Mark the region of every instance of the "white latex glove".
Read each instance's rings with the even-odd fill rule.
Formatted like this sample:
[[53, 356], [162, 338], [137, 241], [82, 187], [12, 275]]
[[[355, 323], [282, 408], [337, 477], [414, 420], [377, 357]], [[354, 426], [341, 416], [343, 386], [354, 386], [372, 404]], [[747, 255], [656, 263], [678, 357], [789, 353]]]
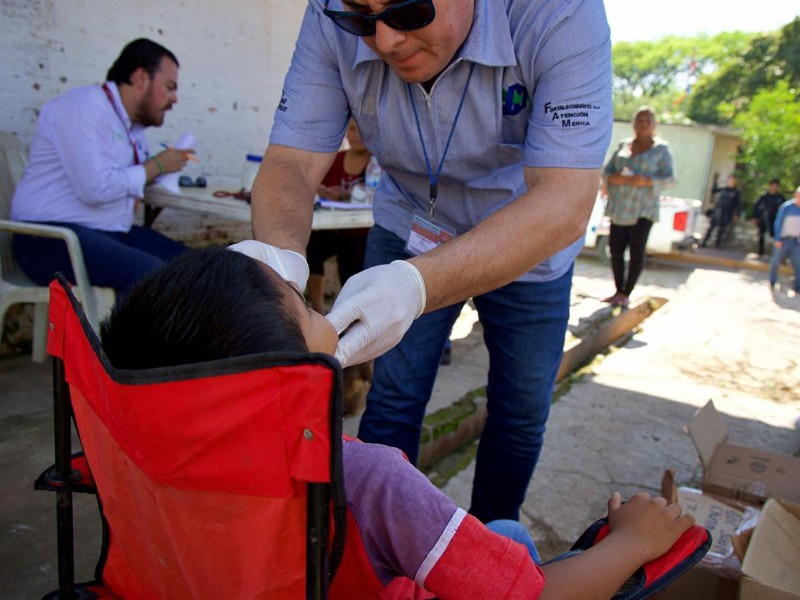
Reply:
[[330, 312], [326, 317], [340, 335], [347, 330], [340, 340], [335, 355], [343, 367], [359, 364], [380, 356], [398, 343], [416, 318], [422, 314], [426, 304], [426, 292], [424, 280], [416, 267], [404, 260], [398, 260], [389, 264], [369, 268], [349, 278], [339, 294]]
[[295, 282], [301, 291], [305, 289], [309, 275], [309, 267], [305, 258], [300, 254], [294, 251], [279, 248], [254, 240], [247, 240], [228, 246], [228, 249], [247, 255], [266, 264], [272, 268], [286, 281]]

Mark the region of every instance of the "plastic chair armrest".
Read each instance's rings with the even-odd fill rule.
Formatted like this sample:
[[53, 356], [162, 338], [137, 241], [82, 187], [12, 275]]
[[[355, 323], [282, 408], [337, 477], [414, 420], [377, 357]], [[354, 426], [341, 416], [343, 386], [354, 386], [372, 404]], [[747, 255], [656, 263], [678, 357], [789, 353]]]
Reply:
[[83, 255], [79, 240], [76, 234], [68, 228], [43, 224], [8, 220], [0, 220], [0, 229], [13, 233], [50, 238], [61, 239], [66, 243], [67, 249], [77, 285], [77, 295], [84, 309], [85, 314], [93, 327], [97, 327], [98, 317], [95, 300], [90, 281], [86, 269]]

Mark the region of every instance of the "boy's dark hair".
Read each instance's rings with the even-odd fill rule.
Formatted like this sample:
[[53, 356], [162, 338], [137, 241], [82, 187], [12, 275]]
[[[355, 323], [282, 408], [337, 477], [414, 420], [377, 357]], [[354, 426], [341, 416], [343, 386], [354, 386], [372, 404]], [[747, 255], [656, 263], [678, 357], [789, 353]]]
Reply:
[[769, 180], [769, 184], [775, 184], [780, 185], [780, 180], [776, 178]]
[[178, 60], [172, 52], [163, 46], [146, 38], [139, 38], [127, 44], [107, 73], [106, 80], [117, 84], [126, 83], [131, 83], [130, 79], [132, 74], [140, 67], [145, 69], [152, 76], [160, 69], [162, 57], [166, 56], [179, 66]]
[[198, 250], [189, 250], [144, 277], [120, 301], [100, 327], [102, 346], [114, 367], [125, 369], [140, 369], [187, 364], [262, 352], [307, 352], [307, 346], [297, 319], [285, 299], [287, 293], [255, 260], [240, 253], [220, 248], [207, 248]]

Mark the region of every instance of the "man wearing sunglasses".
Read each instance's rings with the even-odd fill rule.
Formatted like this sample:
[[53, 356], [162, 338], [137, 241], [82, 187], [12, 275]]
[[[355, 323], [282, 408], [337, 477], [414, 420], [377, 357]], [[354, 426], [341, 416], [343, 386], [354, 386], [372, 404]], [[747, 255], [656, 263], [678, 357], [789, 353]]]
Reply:
[[[28, 165], [12, 199], [11, 216], [13, 220], [59, 225], [73, 230], [79, 239], [91, 284], [112, 288], [120, 295], [143, 275], [184, 250], [183, 244], [149, 228], [134, 225], [135, 211], [146, 185], [161, 174], [180, 171], [188, 159], [186, 150], [168, 149], [151, 157], [145, 134], [146, 127], [162, 125], [167, 111], [177, 102], [178, 62], [174, 54], [166, 48], [148, 39], [140, 38], [127, 44], [109, 70], [104, 84], [86, 86], [72, 90], [46, 104], [39, 115], [36, 132], [30, 148]], [[15, 255], [23, 271], [38, 284], [47, 285], [58, 270], [74, 281], [69, 256], [63, 240], [15, 234], [13, 242]]]
[[336, 355], [345, 366], [378, 357], [359, 438], [400, 447], [413, 462], [417, 461], [421, 424], [447, 336], [466, 298], [472, 298], [479, 313], [490, 358], [487, 392], [489, 415], [480, 442], [470, 512], [485, 522], [500, 518], [516, 519], [541, 448], [555, 377], [560, 363], [568, 315], [573, 261], [580, 249], [611, 132], [610, 41], [602, 0], [404, 0], [310, 0], [276, 115], [269, 146], [253, 191], [254, 235], [265, 243], [254, 253], [304, 289], [308, 270], [302, 255], [310, 230], [313, 193], [330, 165], [352, 114], [367, 146], [386, 170], [374, 201], [375, 226], [370, 233], [364, 271], [348, 280], [328, 316], [342, 337]]

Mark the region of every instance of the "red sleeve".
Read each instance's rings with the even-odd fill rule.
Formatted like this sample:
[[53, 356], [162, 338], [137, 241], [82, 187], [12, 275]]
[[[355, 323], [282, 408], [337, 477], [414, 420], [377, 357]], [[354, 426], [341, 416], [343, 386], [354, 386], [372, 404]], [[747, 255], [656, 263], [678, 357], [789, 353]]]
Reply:
[[539, 597], [544, 587], [545, 581], [543, 572], [531, 559], [527, 550], [524, 546], [492, 532], [471, 515], [466, 515], [441, 556], [425, 579], [424, 587], [442, 600], [453, 600], [467, 598], [474, 600], [531, 600]]
[[337, 154], [332, 165], [320, 184], [326, 186], [337, 186], [341, 185], [342, 179], [347, 179], [348, 177], [344, 169], [344, 159], [345, 151], [339, 151]]

